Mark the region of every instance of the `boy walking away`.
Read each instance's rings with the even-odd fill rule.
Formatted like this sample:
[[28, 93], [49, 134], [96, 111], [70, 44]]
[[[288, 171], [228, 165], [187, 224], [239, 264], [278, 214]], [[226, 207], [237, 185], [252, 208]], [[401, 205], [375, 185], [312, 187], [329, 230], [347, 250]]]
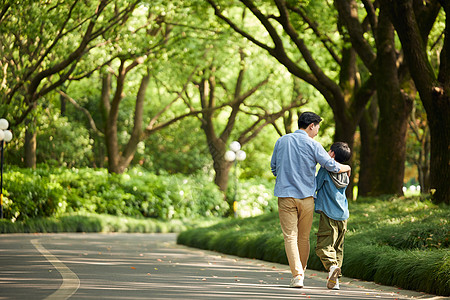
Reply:
[[[347, 187], [349, 183], [349, 177], [347, 173], [332, 173], [321, 167], [316, 177], [316, 189], [315, 212], [320, 214], [319, 229], [318, 227], [316, 253], [322, 262], [328, 272], [327, 289], [339, 289], [339, 284], [338, 277], [340, 276], [343, 259], [344, 236], [347, 229], [347, 220], [349, 216], [348, 203], [345, 193]], [[351, 151], [347, 144], [342, 142], [337, 142], [332, 145], [328, 154], [338, 162], [343, 163], [349, 160], [351, 156]]]

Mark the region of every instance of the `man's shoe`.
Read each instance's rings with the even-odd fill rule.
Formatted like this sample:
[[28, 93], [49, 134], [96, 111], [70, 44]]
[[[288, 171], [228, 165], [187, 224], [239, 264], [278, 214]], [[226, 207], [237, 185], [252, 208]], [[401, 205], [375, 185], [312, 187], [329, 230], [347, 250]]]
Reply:
[[336, 278], [336, 282], [335, 286], [331, 289], [334, 290], [340, 290], [339, 284], [339, 280], [337, 279]]
[[291, 279], [291, 282], [289, 287], [297, 288], [301, 288], [305, 285], [303, 283], [304, 279], [303, 281], [303, 276], [301, 275], [297, 275], [297, 276]]
[[329, 289], [333, 289], [337, 283], [338, 281], [338, 276], [340, 275], [341, 271], [341, 269], [337, 266], [333, 265], [335, 266], [331, 266], [330, 269], [327, 282], [327, 288]]

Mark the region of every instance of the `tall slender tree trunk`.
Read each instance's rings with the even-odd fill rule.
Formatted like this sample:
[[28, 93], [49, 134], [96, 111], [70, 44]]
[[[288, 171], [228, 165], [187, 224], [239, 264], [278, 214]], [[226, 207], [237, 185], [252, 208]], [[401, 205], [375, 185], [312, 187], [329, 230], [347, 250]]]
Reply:
[[[431, 152], [430, 163], [430, 186], [434, 198], [437, 203], [445, 203], [450, 204], [450, 136], [450, 88], [447, 86], [446, 94], [438, 92], [433, 92], [432, 108], [433, 112], [429, 120], [430, 128], [430, 148]], [[448, 22], [450, 23], [450, 18], [447, 17]]]
[[430, 191], [430, 142], [429, 129], [427, 126], [422, 147], [423, 151], [420, 158], [420, 166], [418, 166], [419, 170], [419, 181], [421, 188], [421, 193], [429, 193]]
[[[357, 124], [346, 122], [346, 120], [335, 118], [335, 132], [334, 141], [346, 142], [352, 151], [354, 150], [354, 141]], [[346, 194], [347, 198], [352, 199], [354, 197], [353, 193], [353, 189], [355, 185], [354, 177], [356, 172], [351, 173], [350, 183], [346, 190]], [[352, 153], [351, 160], [345, 163], [348, 164], [354, 169], [354, 165], [355, 157], [354, 153]]]
[[370, 196], [374, 183], [374, 176], [376, 167], [374, 157], [375, 157], [377, 142], [377, 135], [376, 130], [378, 121], [377, 120], [378, 115], [376, 98], [375, 96], [370, 105], [359, 123], [361, 144], [359, 153], [360, 157], [360, 166], [358, 186], [358, 196]]
[[[113, 112], [111, 106], [111, 74], [105, 74], [102, 80], [102, 93], [101, 97], [102, 109], [102, 114], [104, 122], [105, 142], [106, 149], [108, 160], [108, 171], [111, 173], [120, 173], [119, 166], [119, 156], [117, 134], [118, 103], [118, 98], [121, 92], [116, 92], [112, 101], [116, 100], [116, 106]], [[123, 81], [121, 86], [118, 84], [117, 90], [123, 88]], [[119, 72], [123, 69], [123, 64], [119, 70]]]
[[35, 130], [31, 129], [27, 129], [25, 133], [25, 139], [24, 143], [25, 153], [25, 167], [35, 169], [36, 167], [36, 142], [37, 134]]
[[65, 116], [66, 112], [66, 102], [67, 104], [66, 98], [62, 95], [60, 95], [60, 108], [61, 116]]
[[[24, 146], [25, 156], [25, 167], [34, 169], [36, 168], [37, 160], [36, 156], [37, 142], [36, 120], [33, 116], [29, 116], [26, 121], [27, 128], [25, 134]], [[36, 109], [37, 103], [36, 105], [36, 101], [33, 105], [33, 110]]]

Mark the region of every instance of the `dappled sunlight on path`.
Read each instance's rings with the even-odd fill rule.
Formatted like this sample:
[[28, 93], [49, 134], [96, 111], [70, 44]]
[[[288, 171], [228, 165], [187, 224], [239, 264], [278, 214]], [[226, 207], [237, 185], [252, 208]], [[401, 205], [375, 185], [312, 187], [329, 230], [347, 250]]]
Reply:
[[62, 287], [62, 278], [57, 269], [42, 256], [31, 244], [30, 240], [35, 240], [50, 253], [79, 278], [80, 284], [70, 299], [249, 299], [411, 299], [411, 297], [401, 294], [393, 288], [384, 291], [365, 288], [346, 281], [341, 282], [341, 290], [327, 290], [323, 272], [307, 271], [305, 282], [305, 287], [301, 289], [287, 288], [291, 277], [288, 266], [241, 258], [175, 245], [175, 234], [72, 234], [13, 235], [0, 235], [0, 281], [2, 289], [1, 299], [44, 299]]

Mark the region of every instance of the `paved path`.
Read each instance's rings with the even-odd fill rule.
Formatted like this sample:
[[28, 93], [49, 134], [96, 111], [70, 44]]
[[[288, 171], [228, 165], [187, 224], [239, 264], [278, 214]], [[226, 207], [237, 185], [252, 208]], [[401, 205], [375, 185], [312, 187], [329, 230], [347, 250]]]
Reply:
[[326, 288], [326, 274], [322, 272], [307, 271], [304, 289], [287, 288], [290, 278], [288, 266], [255, 260], [244, 259], [175, 245], [176, 234], [16, 234], [0, 235], [0, 299], [205, 299], [374, 299], [445, 299], [441, 297], [372, 284], [345, 278], [341, 280], [341, 290], [333, 291]]

